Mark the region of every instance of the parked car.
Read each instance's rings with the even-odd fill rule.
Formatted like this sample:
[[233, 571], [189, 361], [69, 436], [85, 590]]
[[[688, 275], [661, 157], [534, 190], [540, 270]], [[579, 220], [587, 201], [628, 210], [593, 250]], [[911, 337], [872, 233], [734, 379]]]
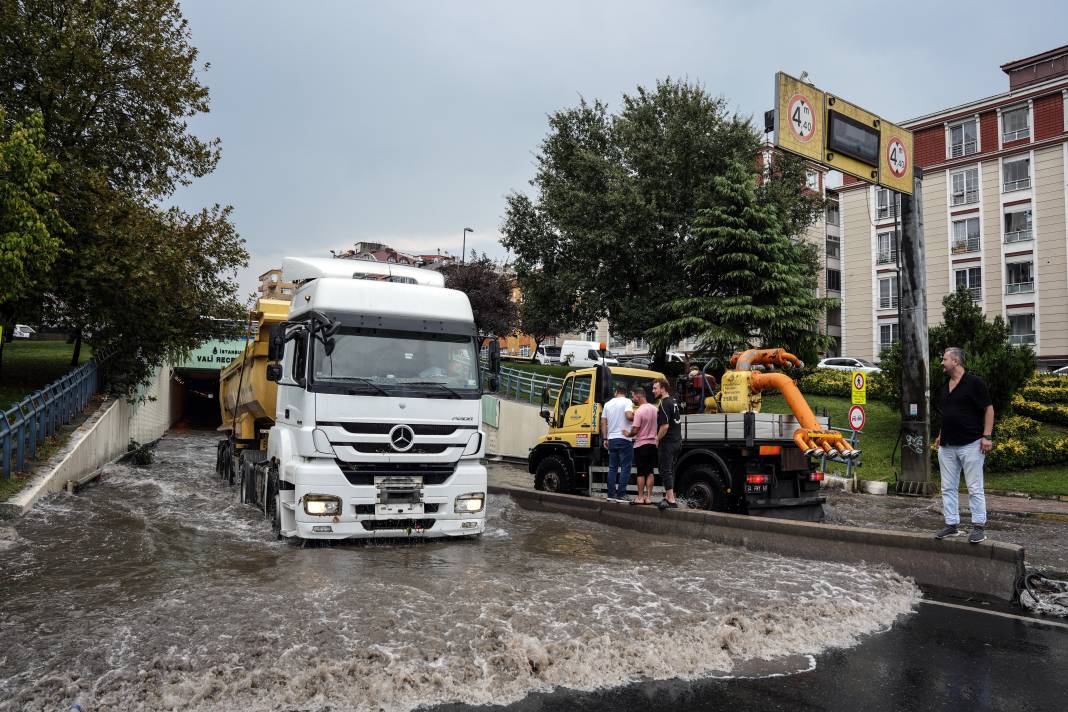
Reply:
[[863, 359], [851, 357], [834, 357], [822, 359], [815, 368], [836, 370], [852, 372], [859, 371], [866, 373], [881, 373], [882, 369], [869, 361]]
[[[635, 368], [649, 368], [653, 362], [653, 356], [636, 356], [623, 363], [624, 366]], [[665, 356], [667, 363], [684, 363], [686, 359], [684, 354], [677, 352], [666, 352]]]
[[551, 364], [555, 365], [560, 363], [561, 347], [554, 346], [539, 345], [534, 356], [534, 362], [545, 365]]
[[1068, 375], [1068, 366], [1064, 366], [1051, 372], [1055, 375]]
[[600, 343], [593, 341], [574, 341], [568, 340], [563, 342], [561, 349], [560, 358], [561, 363], [579, 367], [586, 367], [600, 365], [606, 365], [611, 366], [618, 365], [618, 362], [606, 348], [604, 343]]
[[28, 339], [32, 337], [36, 332], [33, 328], [27, 325], [20, 324], [16, 324], [12, 333], [13, 338], [21, 338]]

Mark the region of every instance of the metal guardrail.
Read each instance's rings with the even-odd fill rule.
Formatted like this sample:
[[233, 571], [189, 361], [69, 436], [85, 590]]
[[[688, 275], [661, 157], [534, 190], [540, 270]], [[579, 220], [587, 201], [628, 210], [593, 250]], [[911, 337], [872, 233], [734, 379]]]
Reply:
[[553, 399], [557, 396], [563, 384], [563, 379], [556, 377], [525, 370], [501, 366], [498, 395], [531, 403], [540, 403], [543, 391], [547, 386]]
[[2, 450], [2, 465], [0, 469], [0, 478], [9, 479], [12, 474], [26, 469], [27, 459], [36, 457], [38, 445], [57, 433], [60, 426], [70, 422], [82, 411], [101, 384], [101, 374], [97, 361], [93, 359], [72, 370], [47, 386], [30, 394], [4, 412], [0, 418], [0, 446]]

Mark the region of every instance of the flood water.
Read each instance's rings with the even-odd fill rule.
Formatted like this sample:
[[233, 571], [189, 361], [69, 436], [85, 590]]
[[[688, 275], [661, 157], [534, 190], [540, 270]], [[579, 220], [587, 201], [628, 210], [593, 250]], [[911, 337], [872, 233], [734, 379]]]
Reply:
[[490, 497], [487, 533], [477, 540], [299, 548], [275, 540], [269, 525], [214, 476], [215, 433], [168, 433], [149, 469], [110, 465], [101, 481], [74, 496], [54, 495], [21, 520], [0, 530], [0, 710], [65, 710], [78, 699], [86, 710], [405, 710], [442, 703], [505, 704], [560, 687], [590, 691], [640, 680], [787, 673], [811, 668], [815, 654], [884, 631], [918, 602], [919, 589], [887, 568], [807, 561], [696, 541], [656, 537], [519, 508], [508, 498]]

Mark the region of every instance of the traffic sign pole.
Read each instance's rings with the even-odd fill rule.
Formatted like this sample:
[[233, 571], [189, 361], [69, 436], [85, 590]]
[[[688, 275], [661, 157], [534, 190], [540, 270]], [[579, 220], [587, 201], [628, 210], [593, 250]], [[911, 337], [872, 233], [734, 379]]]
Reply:
[[912, 195], [900, 193], [902, 233], [899, 254], [899, 301], [898, 320], [902, 351], [901, 388], [901, 457], [902, 473], [897, 486], [898, 493], [928, 496], [933, 493], [930, 460], [930, 426], [929, 413], [930, 403], [929, 376], [930, 364], [927, 322], [926, 283], [922, 207], [922, 170], [914, 167]]

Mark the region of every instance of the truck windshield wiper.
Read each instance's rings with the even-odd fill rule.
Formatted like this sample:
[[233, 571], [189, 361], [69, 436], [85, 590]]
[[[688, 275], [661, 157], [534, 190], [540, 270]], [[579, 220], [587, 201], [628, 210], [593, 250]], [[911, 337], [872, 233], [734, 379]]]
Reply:
[[379, 394], [388, 396], [387, 391], [375, 383], [370, 379], [365, 377], [360, 377], [350, 376], [348, 377], [343, 376], [339, 377], [332, 377], [328, 380], [343, 381], [356, 381], [371, 387], [375, 391]]
[[420, 386], [427, 385], [436, 386], [449, 393], [452, 397], [461, 398], [461, 395], [455, 390], [440, 382], [434, 381], [406, 381], [398, 384], [398, 385], [411, 386]]

